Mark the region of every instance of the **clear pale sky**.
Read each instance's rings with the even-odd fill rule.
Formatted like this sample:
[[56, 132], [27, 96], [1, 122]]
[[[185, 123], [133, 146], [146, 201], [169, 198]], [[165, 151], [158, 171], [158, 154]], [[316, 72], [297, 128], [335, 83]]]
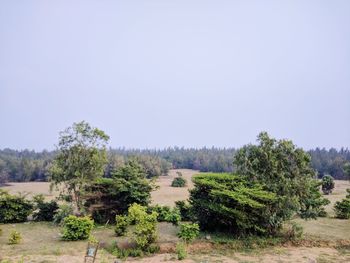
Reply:
[[238, 147], [255, 140], [259, 131], [266, 131], [276, 138], [290, 138], [298, 145], [307, 149], [315, 147], [350, 147], [350, 1], [240, 1], [168, 0], [80, 1], [31, 1], [1, 0], [0, 6], [0, 148], [51, 150], [58, 141], [58, 132], [76, 122], [84, 119], [111, 136], [110, 146], [159, 148], [175, 145], [189, 147], [214, 146]]

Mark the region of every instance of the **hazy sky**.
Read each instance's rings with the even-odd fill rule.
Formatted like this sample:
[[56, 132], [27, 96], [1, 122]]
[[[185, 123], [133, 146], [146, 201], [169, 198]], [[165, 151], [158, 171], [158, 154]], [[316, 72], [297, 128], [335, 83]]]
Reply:
[[31, 149], [53, 149], [58, 140], [58, 132], [76, 122], [84, 119], [111, 136], [110, 146], [161, 148], [167, 146], [226, 146], [238, 147], [255, 140], [258, 133], [263, 130], [278, 138], [291, 138], [297, 145], [308, 149], [316, 146], [327, 147], [350, 147], [350, 1], [264, 1], [176, 0], [110, 1], [104, 0], [86, 1], [30, 1], [0, 0], [0, 148]]

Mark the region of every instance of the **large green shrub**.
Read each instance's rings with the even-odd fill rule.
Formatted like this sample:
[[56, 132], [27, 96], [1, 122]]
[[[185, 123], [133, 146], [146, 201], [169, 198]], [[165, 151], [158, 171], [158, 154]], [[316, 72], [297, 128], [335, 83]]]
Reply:
[[322, 189], [323, 193], [327, 195], [331, 193], [332, 193], [333, 189], [334, 189], [335, 185], [333, 177], [329, 175], [326, 175], [322, 177]]
[[187, 243], [191, 242], [198, 237], [199, 233], [199, 225], [195, 223], [183, 223], [181, 224], [180, 225], [180, 229], [178, 235], [178, 237], [182, 239], [185, 243]]
[[274, 227], [273, 219], [270, 215], [270, 212], [277, 199], [276, 194], [263, 190], [261, 185], [246, 178], [241, 176], [230, 174], [201, 174], [193, 177], [194, 187], [190, 192], [190, 202], [192, 206], [192, 212], [198, 221], [202, 229], [207, 230], [215, 230], [233, 233], [238, 235], [258, 233], [262, 234], [267, 232]]
[[143, 169], [135, 160], [131, 159], [123, 166], [112, 172], [112, 178], [100, 178], [86, 188], [86, 194], [84, 198], [86, 199], [85, 205], [86, 209], [90, 211], [94, 220], [99, 223], [112, 222], [114, 221], [117, 214], [125, 214], [127, 211], [129, 206], [135, 203], [145, 206], [149, 204], [151, 195], [150, 194], [153, 188], [152, 182], [146, 178], [147, 175]]
[[92, 228], [93, 230], [94, 222], [88, 217], [77, 217], [73, 215], [70, 215], [64, 219], [63, 232], [62, 238], [65, 240], [73, 241], [80, 240], [84, 240], [89, 238]]
[[35, 207], [36, 211], [33, 214], [33, 219], [36, 221], [53, 221], [53, 219], [59, 207], [56, 201], [52, 200], [49, 202], [45, 202], [44, 199], [43, 195], [38, 195], [34, 197]]
[[156, 212], [152, 212], [152, 214], [148, 214], [139, 220], [138, 221], [133, 232], [133, 239], [138, 247], [143, 250], [146, 250], [152, 243], [156, 241], [157, 237], [156, 224], [157, 226], [157, 214]]
[[176, 208], [179, 210], [181, 217], [182, 220], [185, 221], [189, 221], [193, 220], [193, 216], [191, 214], [191, 206], [188, 202], [184, 201], [180, 200], [182, 201], [176, 201], [175, 204]]
[[177, 177], [173, 179], [171, 186], [174, 187], [185, 187], [187, 184], [186, 178], [185, 180], [183, 177]]
[[[241, 148], [234, 157], [234, 162], [237, 174], [241, 175], [251, 182], [258, 182], [263, 188], [263, 190], [271, 192], [276, 195], [276, 201], [274, 206], [264, 212], [270, 223], [269, 224], [268, 232], [275, 231], [280, 229], [284, 221], [288, 220], [297, 213], [302, 212], [305, 217], [315, 218], [315, 216], [325, 203], [322, 196], [314, 193], [316, 172], [311, 168], [311, 157], [302, 149], [295, 146], [292, 141], [286, 140], [277, 140], [269, 137], [268, 133], [264, 132], [259, 134], [258, 139], [258, 145], [247, 145]], [[310, 201], [310, 198], [315, 199]]]
[[0, 189], [0, 223], [14, 223], [25, 222], [32, 211], [33, 209], [33, 204], [22, 196], [11, 195], [7, 193], [7, 192]]
[[347, 189], [347, 194], [346, 198], [341, 201], [337, 201], [334, 207], [335, 213], [336, 213], [336, 217], [342, 219], [349, 219], [350, 217], [350, 189]]
[[128, 208], [128, 219], [129, 223], [134, 222], [135, 226], [131, 236], [137, 247], [145, 251], [147, 251], [151, 244], [156, 240], [157, 236], [156, 225], [157, 227], [157, 220], [158, 214], [154, 211], [150, 214], [147, 213], [146, 207], [141, 206], [137, 204], [134, 204]]

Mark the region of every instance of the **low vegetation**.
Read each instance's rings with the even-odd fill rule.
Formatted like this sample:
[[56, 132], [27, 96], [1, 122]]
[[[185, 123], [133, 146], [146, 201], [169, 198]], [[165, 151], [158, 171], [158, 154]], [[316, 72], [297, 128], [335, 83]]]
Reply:
[[73, 215], [70, 215], [64, 219], [62, 237], [63, 240], [72, 241], [81, 240], [85, 240], [89, 238], [92, 230], [94, 226], [94, 222], [88, 217], [77, 217]]
[[174, 187], [184, 187], [188, 184], [187, 183], [186, 179], [185, 179], [181, 177], [176, 177], [172, 182], [171, 186]]
[[[30, 199], [20, 195], [12, 195], [4, 191], [0, 191], [0, 223], [5, 223], [6, 236], [10, 233], [9, 245], [20, 243], [22, 237], [19, 231], [25, 235], [24, 242], [29, 238], [24, 224], [9, 227], [7, 223], [18, 223], [30, 220], [53, 222], [48, 225], [41, 224], [53, 232], [60, 228], [62, 233], [57, 242], [71, 241], [88, 240], [92, 243], [102, 239], [97, 230], [102, 227], [107, 235], [103, 236], [103, 241], [113, 239], [119, 241], [103, 245], [110, 254], [122, 258], [130, 256], [142, 256], [158, 252], [160, 248], [157, 241], [159, 237], [159, 227], [165, 224], [172, 234], [172, 244], [177, 243], [175, 251], [179, 260], [187, 258], [191, 248], [196, 242], [214, 244], [226, 241], [248, 247], [282, 244], [284, 242], [299, 242], [303, 237], [303, 219], [316, 219], [321, 216], [326, 220], [339, 220], [327, 217], [325, 206], [330, 203], [320, 192], [321, 185], [328, 198], [332, 196], [334, 185], [333, 178], [324, 176], [322, 181], [316, 180], [316, 173], [311, 167], [311, 160], [308, 154], [288, 140], [277, 140], [264, 133], [259, 134], [257, 145], [246, 145], [236, 152], [232, 163], [236, 173], [204, 173], [196, 175], [188, 185], [182, 173], [178, 172], [172, 184], [173, 190], [181, 192], [191, 186], [189, 199], [177, 201], [174, 206], [151, 205], [151, 192], [156, 188], [151, 173], [162, 173], [152, 165], [146, 169], [146, 163], [142, 163], [138, 156], [130, 157], [117, 166], [109, 166], [106, 145], [109, 138], [103, 131], [92, 127], [85, 121], [74, 125], [61, 133], [59, 145], [50, 170], [53, 186], [59, 186], [59, 199], [47, 201], [41, 194]], [[335, 203], [335, 211], [337, 218], [350, 218], [350, 189], [346, 198]], [[104, 177], [105, 169], [108, 169], [108, 177]], [[167, 187], [172, 188], [168, 180]], [[26, 227], [33, 227], [33, 222]]]

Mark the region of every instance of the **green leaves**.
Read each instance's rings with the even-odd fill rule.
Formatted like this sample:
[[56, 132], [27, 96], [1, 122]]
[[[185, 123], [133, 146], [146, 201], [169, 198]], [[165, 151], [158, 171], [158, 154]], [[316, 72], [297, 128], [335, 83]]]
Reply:
[[99, 177], [103, 176], [105, 167], [107, 163], [106, 143], [108, 142], [109, 138], [104, 132], [96, 128], [92, 128], [87, 122], [81, 121], [83, 122], [75, 123], [60, 134], [58, 153], [54, 160], [50, 170], [51, 180], [54, 185], [64, 184], [65, 188], [63, 190], [67, 192], [71, 196], [79, 213], [83, 202], [81, 199], [82, 188], [89, 183]]
[[73, 215], [70, 215], [64, 219], [63, 232], [62, 239], [71, 241], [82, 240], [88, 239], [92, 230], [94, 226], [94, 221], [92, 220], [88, 217], [77, 217]]
[[262, 186], [255, 182], [251, 182], [244, 177], [232, 174], [202, 174], [194, 177], [193, 180], [195, 188], [190, 191], [190, 202], [192, 206], [192, 212], [199, 222], [202, 228], [208, 230], [220, 230], [233, 233], [239, 235], [254, 233], [266, 233], [266, 228], [270, 228], [268, 219], [265, 212], [269, 210], [271, 205], [277, 201], [276, 194], [262, 190]]

